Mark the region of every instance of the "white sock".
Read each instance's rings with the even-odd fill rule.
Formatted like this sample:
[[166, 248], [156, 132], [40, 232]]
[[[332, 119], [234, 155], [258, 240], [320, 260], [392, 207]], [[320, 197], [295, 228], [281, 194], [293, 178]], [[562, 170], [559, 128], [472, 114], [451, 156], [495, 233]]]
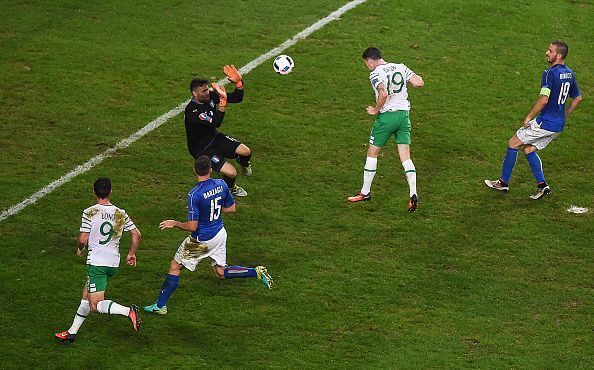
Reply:
[[78, 309], [73, 321], [72, 325], [69, 330], [68, 328], [68, 333], [72, 334], [76, 334], [82, 324], [90, 312], [90, 305], [88, 300], [81, 300], [81, 302]]
[[121, 315], [128, 316], [130, 311], [130, 307], [126, 307], [119, 304], [113, 301], [109, 300], [102, 300], [97, 303], [97, 309], [100, 313], [109, 314], [117, 314]]
[[403, 162], [402, 163], [403, 168], [404, 166], [405, 173], [409, 187], [409, 196], [412, 197], [412, 195], [417, 194], [416, 183], [416, 172], [415, 167], [411, 159], [409, 159]]
[[361, 189], [361, 193], [365, 195], [369, 194], [372, 182], [376, 172], [377, 166], [377, 158], [369, 157], [369, 155], [366, 159], [364, 170], [364, 178], [363, 185]]

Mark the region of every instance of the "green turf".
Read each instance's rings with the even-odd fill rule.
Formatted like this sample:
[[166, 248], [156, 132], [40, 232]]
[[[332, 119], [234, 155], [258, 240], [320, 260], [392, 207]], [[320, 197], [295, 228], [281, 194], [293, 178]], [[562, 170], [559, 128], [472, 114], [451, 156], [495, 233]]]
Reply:
[[[191, 158], [187, 152], [182, 116], [177, 116], [151, 134], [12, 217], [0, 222], [2, 326], [0, 367], [131, 368], [209, 367], [368, 368], [594, 368], [592, 216], [564, 212], [572, 204], [594, 208], [592, 153], [594, 56], [589, 25], [594, 24], [594, 5], [589, 1], [417, 1], [409, 3], [369, 0], [286, 51], [297, 62], [293, 73], [283, 78], [273, 73], [270, 60], [246, 75], [246, 101], [229, 108], [222, 131], [245, 142], [253, 151], [254, 177], [237, 180], [250, 194], [238, 202], [238, 213], [224, 216], [228, 233], [228, 261], [233, 264], [267, 266], [278, 286], [269, 292], [256, 280], [216, 280], [206, 262], [194, 274], [184, 272], [165, 317], [144, 315], [144, 331], [135, 335], [125, 318], [94, 315], [85, 322], [74, 345], [65, 347], [53, 341], [53, 332], [68, 329], [79, 302], [85, 268], [74, 252], [81, 211], [93, 203], [92, 182], [99, 176], [110, 176], [114, 182], [113, 202], [127, 210], [144, 235], [136, 269], [124, 265], [108, 287], [108, 296], [120, 303], [145, 305], [154, 301], [176, 247], [186, 235], [180, 231], [158, 231], [161, 219], [185, 219], [185, 195], [193, 184]], [[0, 115], [1, 119], [0, 210], [5, 210], [188, 99], [188, 79], [197, 74], [218, 80], [224, 63], [242, 66], [346, 3], [339, 1], [285, 3], [256, 0], [213, 2], [209, 5], [186, 2], [5, 2], [0, 13]], [[370, 44], [380, 47], [389, 61], [402, 61], [426, 80], [424, 89], [411, 91], [413, 132], [412, 156], [417, 168], [421, 207], [415, 215], [406, 213], [408, 189], [393, 148], [387, 148], [380, 157], [371, 203], [347, 204], [345, 198], [359, 190], [371, 119], [364, 110], [374, 99], [360, 54]], [[571, 46], [567, 64], [575, 70], [585, 100], [569, 121], [567, 132], [540, 154], [554, 194], [536, 203], [527, 199], [534, 186], [527, 162], [520, 154], [509, 195], [496, 194], [482, 185], [483, 178], [497, 178], [506, 144], [536, 100], [547, 44], [558, 37]], [[121, 243], [125, 252], [130, 242], [127, 235]]]

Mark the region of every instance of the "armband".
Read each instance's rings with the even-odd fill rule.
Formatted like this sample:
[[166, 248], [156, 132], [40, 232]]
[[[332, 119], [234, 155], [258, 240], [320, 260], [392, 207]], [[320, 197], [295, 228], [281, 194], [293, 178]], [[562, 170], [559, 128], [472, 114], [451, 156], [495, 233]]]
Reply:
[[542, 87], [540, 91], [540, 95], [543, 95], [549, 97], [551, 92], [551, 89], [550, 89], [546, 87]]

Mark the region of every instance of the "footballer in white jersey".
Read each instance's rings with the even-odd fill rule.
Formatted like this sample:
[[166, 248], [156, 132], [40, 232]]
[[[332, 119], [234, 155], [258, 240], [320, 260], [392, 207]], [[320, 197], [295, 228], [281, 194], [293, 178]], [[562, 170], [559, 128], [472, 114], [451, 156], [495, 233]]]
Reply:
[[356, 195], [346, 198], [350, 202], [370, 201], [371, 197], [371, 185], [376, 172], [378, 156], [381, 150], [393, 136], [397, 145], [398, 154], [403, 167], [409, 186], [409, 197], [408, 212], [415, 212], [418, 206], [418, 198], [416, 186], [416, 169], [410, 157], [411, 131], [411, 124], [409, 116], [410, 104], [408, 97], [407, 83], [417, 88], [424, 86], [424, 80], [403, 64], [389, 63], [384, 60], [379, 49], [372, 47], [365, 49], [362, 57], [367, 68], [371, 71], [369, 78], [375, 94], [375, 105], [366, 107], [366, 112], [376, 118], [370, 134], [368, 151], [364, 169], [363, 185]]
[[87, 264], [97, 266], [119, 267], [120, 261], [119, 244], [123, 231], [130, 231], [137, 228], [125, 211], [111, 204], [103, 205], [100, 203], [88, 208], [83, 211], [80, 229], [80, 233], [89, 233], [88, 245]]
[[86, 267], [87, 277], [82, 294], [82, 298], [71, 326], [68, 330], [54, 334], [55, 338], [62, 342], [70, 343], [75, 341], [79, 329], [88, 315], [92, 312], [98, 312], [104, 314], [126, 316], [131, 322], [134, 330], [138, 331], [142, 325], [137, 305], [124, 306], [104, 297], [109, 279], [117, 273], [120, 261], [119, 244], [123, 231], [129, 231], [131, 235], [131, 246], [126, 258], [127, 265], [136, 266], [136, 252], [139, 246], [141, 238], [140, 232], [123, 209], [118, 208], [110, 203], [111, 190], [111, 180], [107, 178], [98, 178], [94, 184], [94, 192], [97, 198], [97, 204], [84, 210], [81, 223], [76, 253], [81, 258], [84, 254], [84, 249], [88, 247], [87, 263]]
[[407, 82], [416, 74], [404, 64], [386, 63], [377, 66], [370, 74], [369, 78], [375, 93], [376, 101], [379, 96], [379, 88], [382, 83], [386, 89], [388, 95], [386, 101], [379, 111], [381, 113], [389, 111], [395, 112], [399, 110], [406, 111], [410, 111], [410, 103], [408, 99]]

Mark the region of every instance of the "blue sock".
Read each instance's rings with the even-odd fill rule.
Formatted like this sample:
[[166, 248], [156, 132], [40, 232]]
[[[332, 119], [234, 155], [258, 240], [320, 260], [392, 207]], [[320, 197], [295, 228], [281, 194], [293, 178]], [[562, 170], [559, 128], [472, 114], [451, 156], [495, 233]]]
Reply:
[[225, 278], [242, 278], [257, 277], [257, 273], [255, 269], [256, 268], [251, 268], [239, 266], [230, 266], [225, 268], [224, 273]]
[[179, 276], [168, 274], [163, 283], [157, 302], [157, 306], [160, 308], [166, 305], [167, 302], [172, 293], [175, 291], [178, 286], [179, 280]]
[[546, 184], [544, 173], [542, 167], [542, 163], [538, 155], [535, 150], [534, 152], [529, 153], [525, 155], [529, 163], [531, 170], [536, 181], [538, 185], [542, 184]]
[[512, 172], [514, 167], [516, 163], [518, 153], [518, 149], [515, 149], [508, 147], [506, 153], [503, 163], [501, 177], [499, 179], [507, 184], [509, 184], [511, 177]]

